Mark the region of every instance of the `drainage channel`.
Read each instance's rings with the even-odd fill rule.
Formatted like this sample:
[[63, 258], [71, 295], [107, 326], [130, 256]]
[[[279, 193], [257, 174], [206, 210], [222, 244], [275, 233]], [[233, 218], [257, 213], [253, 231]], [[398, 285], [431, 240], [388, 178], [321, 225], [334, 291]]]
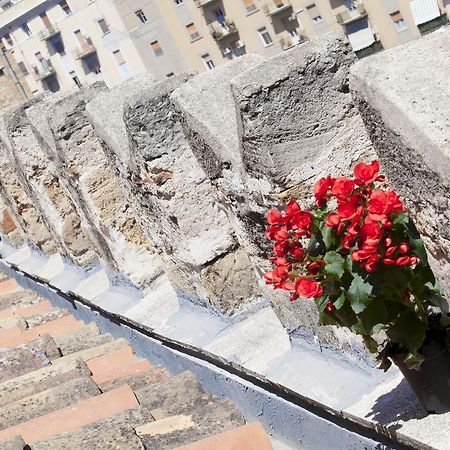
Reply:
[[126, 338], [138, 356], [146, 358], [155, 363], [162, 364], [175, 374], [187, 370], [194, 373], [204, 388], [216, 395], [228, 398], [234, 402], [249, 420], [257, 420], [276, 438], [287, 442], [295, 448], [316, 450], [383, 449], [429, 449], [429, 447], [392, 430], [347, 413], [338, 411], [263, 377], [240, 366], [203, 350], [166, 337], [154, 332], [151, 328], [119, 315], [108, 311], [74, 294], [64, 292], [45, 281], [23, 271], [15, 266], [0, 260], [0, 266], [7, 275], [15, 279], [23, 287], [34, 291], [38, 294], [49, 299], [55, 305], [69, 310], [75, 317], [87, 322], [95, 322], [103, 333], [109, 333], [116, 338], [121, 337]]

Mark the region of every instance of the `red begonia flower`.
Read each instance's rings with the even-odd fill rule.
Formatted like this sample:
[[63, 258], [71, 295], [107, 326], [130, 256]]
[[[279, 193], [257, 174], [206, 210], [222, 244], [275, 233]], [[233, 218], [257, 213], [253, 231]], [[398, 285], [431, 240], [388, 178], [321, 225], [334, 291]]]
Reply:
[[314, 186], [314, 194], [316, 201], [316, 205], [321, 207], [324, 203], [326, 199], [326, 197], [329, 191], [333, 184], [334, 180], [329, 176], [326, 178], [322, 178], [317, 181]]
[[271, 225], [275, 225], [283, 223], [283, 217], [281, 211], [276, 208], [271, 208], [273, 209], [270, 209], [267, 215], [267, 222]]
[[297, 294], [302, 297], [309, 298], [317, 298], [321, 296], [323, 292], [322, 286], [317, 282], [313, 280], [309, 279], [305, 277], [300, 277], [297, 281], [295, 286]]
[[340, 201], [345, 201], [353, 192], [355, 186], [355, 182], [345, 177], [340, 177], [335, 180], [332, 187], [332, 194]]
[[354, 173], [356, 178], [356, 184], [360, 185], [373, 183], [379, 176], [380, 165], [379, 161], [374, 160], [370, 164], [366, 164], [362, 162], [356, 165], [354, 169]]

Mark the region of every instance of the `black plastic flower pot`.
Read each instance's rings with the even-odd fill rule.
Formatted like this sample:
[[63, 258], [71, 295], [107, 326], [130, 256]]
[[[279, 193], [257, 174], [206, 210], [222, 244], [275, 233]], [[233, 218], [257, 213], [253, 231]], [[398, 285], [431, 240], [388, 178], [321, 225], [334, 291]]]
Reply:
[[425, 361], [421, 365], [419, 370], [409, 369], [403, 361], [405, 354], [391, 355], [392, 361], [398, 366], [422, 405], [428, 413], [435, 414], [442, 414], [450, 411], [450, 351], [445, 343], [437, 341], [431, 341], [425, 343], [419, 351], [425, 357]]

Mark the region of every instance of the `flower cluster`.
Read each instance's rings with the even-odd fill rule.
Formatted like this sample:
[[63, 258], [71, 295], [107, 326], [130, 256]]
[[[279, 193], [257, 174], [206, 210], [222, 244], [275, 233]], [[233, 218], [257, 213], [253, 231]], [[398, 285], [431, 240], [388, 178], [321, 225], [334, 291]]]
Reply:
[[[374, 182], [384, 182], [384, 177], [379, 175], [380, 165], [378, 161], [374, 161], [370, 164], [358, 163], [354, 169], [355, 179], [343, 177], [335, 179], [329, 176], [318, 180], [314, 187], [316, 210], [324, 208], [331, 199], [335, 199], [337, 208], [326, 215], [324, 226], [334, 230], [339, 239], [342, 250], [349, 252], [353, 261], [361, 264], [367, 272], [374, 272], [380, 263], [385, 265], [414, 266], [420, 261], [412, 252], [407, 242], [394, 242], [392, 234], [392, 221], [398, 213], [405, 213], [405, 208], [396, 193], [391, 190], [374, 189]], [[305, 238], [310, 238], [312, 233], [317, 231], [313, 213], [309, 211], [303, 211], [295, 200], [291, 200], [287, 205], [284, 212], [274, 208], [269, 211], [267, 218], [269, 226], [266, 231], [267, 238], [276, 241], [273, 250], [275, 256], [269, 259], [276, 265], [274, 269], [265, 273], [265, 282], [278, 288], [293, 292], [291, 299], [294, 300], [300, 297], [319, 298], [324, 292], [320, 283], [321, 269], [326, 265], [323, 259], [309, 255], [304, 246]]]
[[[408, 361], [419, 361], [418, 346], [424, 340], [428, 319], [427, 312], [431, 306], [439, 306], [439, 292], [429, 265], [423, 244], [398, 195], [384, 185], [385, 178], [380, 173], [380, 165], [377, 160], [367, 164], [362, 162], [354, 166], [354, 177], [322, 178], [314, 185], [314, 207], [304, 211], [296, 200], [290, 200], [283, 210], [275, 208], [268, 211], [266, 237], [274, 242], [272, 258], [273, 269], [264, 274], [265, 282], [275, 288], [290, 292], [292, 302], [300, 297], [315, 299], [322, 323], [345, 326], [362, 335], [369, 347], [374, 351], [375, 345], [371, 335], [383, 329], [397, 338], [401, 335], [401, 343], [410, 353]], [[414, 319], [415, 334], [399, 333], [398, 329]]]

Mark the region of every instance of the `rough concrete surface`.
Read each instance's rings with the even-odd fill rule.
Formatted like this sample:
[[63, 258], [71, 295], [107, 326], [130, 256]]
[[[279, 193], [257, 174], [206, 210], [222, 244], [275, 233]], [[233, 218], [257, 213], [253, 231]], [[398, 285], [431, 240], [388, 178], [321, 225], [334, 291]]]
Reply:
[[57, 242], [61, 253], [82, 267], [89, 267], [91, 263], [98, 259], [98, 254], [92, 242], [83, 231], [80, 218], [77, 213], [72, 201], [61, 185], [53, 162], [41, 146], [34, 132], [26, 111], [35, 106], [41, 108], [48, 109], [57, 101], [64, 97], [64, 95], [43, 97], [37, 105], [33, 102], [23, 104], [12, 111], [6, 118], [6, 126], [16, 164], [16, 170], [22, 185], [46, 224], [53, 238]]

